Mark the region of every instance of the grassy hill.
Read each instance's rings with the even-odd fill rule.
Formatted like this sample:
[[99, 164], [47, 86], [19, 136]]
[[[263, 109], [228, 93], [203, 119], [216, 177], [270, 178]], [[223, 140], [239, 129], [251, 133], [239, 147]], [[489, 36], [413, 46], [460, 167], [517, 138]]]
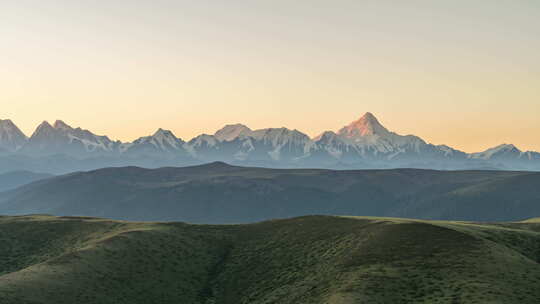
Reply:
[[275, 303], [335, 303], [536, 303], [540, 296], [540, 222], [524, 222], [489, 224], [466, 222], [425, 221], [387, 218], [311, 216], [245, 225], [192, 225], [180, 223], [144, 223], [115, 221], [93, 218], [77, 218], [42, 216], [0, 217], [0, 302], [4, 304], [87, 303], [198, 303], [202, 304]]
[[245, 223], [277, 218], [285, 218], [312, 214], [341, 215], [386, 216], [430, 219], [486, 221], [514, 221], [540, 215], [540, 172], [464, 171], [440, 171], [411, 169], [346, 171], [249, 168], [232, 166], [220, 162], [207, 165], [179, 168], [144, 169], [135, 167], [111, 168], [75, 173], [44, 180], [0, 194], [0, 214], [26, 214], [43, 213], [56, 215], [91, 216], [137, 221], [184, 221], [192, 223]]

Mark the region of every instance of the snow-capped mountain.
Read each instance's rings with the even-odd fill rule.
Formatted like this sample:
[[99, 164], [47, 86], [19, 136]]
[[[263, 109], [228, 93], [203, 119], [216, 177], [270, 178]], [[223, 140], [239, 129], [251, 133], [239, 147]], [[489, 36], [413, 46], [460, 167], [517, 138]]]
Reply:
[[436, 159], [464, 159], [466, 154], [462, 152], [443, 145], [437, 146], [427, 143], [419, 137], [412, 135], [400, 135], [390, 131], [381, 124], [374, 115], [368, 112], [357, 120], [342, 128], [336, 133], [329, 131], [325, 132], [314, 139], [318, 148], [327, 151], [329, 155], [339, 160], [349, 163], [354, 162], [360, 159], [374, 161], [412, 161], [421, 159], [425, 160]]
[[381, 125], [375, 116], [371, 113], [367, 111], [362, 117], [339, 130], [338, 133], [340, 136], [354, 140], [360, 139], [368, 137], [386, 137], [392, 134], [385, 127]]
[[185, 154], [186, 150], [184, 148], [185, 143], [182, 139], [178, 138], [170, 131], [159, 128], [153, 135], [139, 138], [131, 143], [122, 144], [120, 148], [121, 152], [129, 155], [144, 156], [148, 156], [166, 154], [170, 155], [179, 154]]
[[0, 119], [0, 151], [9, 152], [16, 152], [25, 145], [28, 139], [26, 135], [9, 119], [3, 120]]
[[482, 152], [469, 154], [445, 145], [433, 145], [414, 135], [401, 135], [385, 128], [373, 114], [367, 113], [335, 132], [327, 131], [312, 139], [302, 132], [282, 127], [253, 130], [242, 124], [227, 125], [213, 134], [201, 134], [186, 142], [174, 135], [170, 130], [158, 129], [153, 135], [142, 137], [130, 143], [121, 143], [80, 128], [74, 128], [59, 120], [52, 125], [45, 121], [38, 126], [29, 139], [10, 120], [0, 120], [0, 172], [3, 168], [32, 170], [35, 166], [37, 171], [57, 173], [110, 166], [134, 165], [147, 167], [166, 166], [179, 166], [204, 162], [223, 161], [240, 165], [275, 167], [311, 167], [349, 169], [406, 167], [440, 169], [488, 169], [540, 170], [540, 153], [531, 151], [523, 152], [513, 145], [501, 145]]
[[281, 128], [272, 128], [256, 130], [251, 136], [252, 140], [253, 151], [263, 152], [265, 153], [257, 153], [257, 155], [252, 155], [250, 159], [257, 160], [282, 161], [297, 162], [308, 155], [315, 144], [307, 135], [297, 130], [291, 130], [283, 127]]
[[264, 163], [285, 161], [290, 162], [305, 157], [314, 143], [307, 135], [296, 130], [290, 130], [286, 128], [276, 128], [260, 129], [254, 131], [243, 125], [238, 124], [236, 125], [228, 125], [218, 131], [213, 135], [202, 134], [196, 137], [187, 143], [187, 148], [195, 158], [205, 161], [215, 160], [235, 162], [239, 161], [260, 162]]
[[324, 163], [331, 167], [335, 164], [340, 163], [345, 165], [351, 163], [358, 163], [362, 160], [361, 153], [356, 144], [352, 141], [339, 135], [332, 131], [326, 131], [314, 138], [313, 137], [314, 146], [308, 158], [313, 164]]
[[500, 145], [486, 150], [486, 151], [475, 153], [470, 154], [468, 158], [475, 159], [489, 160], [498, 159], [516, 159], [521, 156], [523, 152], [518, 149], [518, 148], [511, 144], [502, 144]]
[[532, 151], [522, 151], [512, 144], [502, 144], [482, 152], [468, 154], [468, 158], [472, 160], [481, 160], [496, 165], [496, 167], [508, 169], [523, 169], [538, 168], [540, 169], [540, 153]]
[[60, 154], [64, 154], [76, 157], [85, 157], [87, 153], [94, 154], [109, 154], [117, 152], [120, 142], [115, 142], [111, 140], [106, 136], [98, 136], [87, 130], [79, 128], [73, 128], [59, 119], [52, 125], [46, 121], [40, 124], [21, 150], [22, 153], [34, 156], [38, 156]]
[[393, 132], [388, 131], [384, 126], [382, 126], [374, 115], [368, 112], [357, 120], [342, 128], [337, 133], [340, 137], [356, 146], [360, 154], [364, 157], [384, 158], [391, 159], [400, 154], [413, 153], [418, 154], [427, 143], [418, 137], [410, 135], [404, 136], [399, 135]]
[[231, 141], [239, 137], [246, 136], [250, 136], [254, 133], [251, 129], [246, 126], [242, 124], [230, 124], [232, 125], [227, 125], [218, 131], [217, 130], [213, 137], [219, 141]]

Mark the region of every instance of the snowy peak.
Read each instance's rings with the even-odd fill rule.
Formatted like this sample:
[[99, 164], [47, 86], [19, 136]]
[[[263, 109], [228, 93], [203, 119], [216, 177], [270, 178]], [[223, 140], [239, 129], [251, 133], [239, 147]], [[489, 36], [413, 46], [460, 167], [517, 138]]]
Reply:
[[178, 138], [174, 135], [172, 131], [159, 128], [150, 138], [150, 142], [158, 148], [165, 151], [174, 150], [179, 150], [184, 143], [184, 141]]
[[313, 139], [313, 140], [317, 145], [322, 147], [327, 146], [331, 146], [348, 144], [351, 142], [346, 139], [332, 131], [326, 131], [321, 134]]
[[[0, 131], [11, 132], [15, 132], [19, 131], [20, 132], [19, 128], [9, 119], [5, 119], [5, 120], [0, 119]], [[21, 133], [22, 135], [22, 132]]]
[[382, 136], [386, 135], [390, 133], [385, 127], [381, 125], [375, 116], [371, 113], [367, 111], [362, 117], [339, 130], [338, 135], [348, 138], [355, 138], [364, 136], [368, 136], [377, 135]]
[[517, 157], [521, 155], [522, 151], [512, 144], [502, 144], [495, 147], [486, 150], [486, 151], [475, 153], [470, 154], [469, 158], [476, 159], [482, 159], [487, 160], [496, 158], [511, 157]]
[[61, 120], [56, 120], [53, 126], [54, 128], [54, 129], [66, 131], [70, 131], [74, 129]]
[[93, 152], [105, 153], [113, 152], [119, 144], [112, 141], [107, 136], [98, 136], [89, 131], [78, 128], [73, 128], [61, 120], [57, 120], [53, 125], [46, 121], [42, 122], [36, 129], [29, 140], [28, 144], [23, 148], [23, 152], [33, 155], [34, 154], [41, 155], [64, 154], [75, 156], [81, 156], [88, 152]]
[[221, 129], [217, 131], [214, 135], [215, 138], [220, 141], [231, 141], [239, 137], [244, 136], [248, 136], [252, 135], [252, 130], [248, 127], [242, 124], [230, 124], [225, 126]]
[[157, 139], [179, 139], [169, 130], [165, 130], [161, 128], [160, 128], [151, 136]]
[[515, 145], [511, 144], [502, 144], [500, 145], [495, 147], [489, 150], [504, 151], [514, 151], [521, 152]]
[[273, 128], [261, 129], [254, 131], [251, 136], [258, 140], [271, 141], [275, 143], [278, 142], [305, 142], [310, 141], [309, 137], [305, 134], [295, 129], [293, 130], [283, 127], [281, 128]]
[[43, 121], [36, 129], [32, 135], [30, 139], [31, 140], [32, 140], [54, 136], [56, 129], [47, 121]]
[[26, 143], [28, 139], [26, 135], [9, 119], [5, 120], [0, 120], [0, 149], [9, 151], [10, 152], [14, 152], [18, 150]]
[[25, 134], [10, 120], [9, 119], [3, 120], [0, 119], [0, 138], [9, 139], [23, 138], [25, 139], [27, 138]]
[[189, 145], [192, 147], [197, 147], [195, 148], [204, 147], [212, 147], [216, 146], [218, 142], [214, 135], [202, 134], [194, 138], [189, 141]]
[[159, 128], [154, 134], [150, 136], [142, 137], [129, 144], [124, 144], [122, 148], [123, 152], [127, 152], [131, 154], [140, 154], [142, 155], [166, 153], [173, 153], [182, 150], [183, 148], [184, 141], [176, 137], [170, 130], [166, 130]]
[[121, 163], [144, 159], [150, 164], [166, 164], [181, 165], [176, 161], [218, 161], [241, 162], [252, 165], [287, 167], [324, 167], [377, 168], [410, 167], [433, 168], [466, 168], [470, 166], [477, 168], [515, 168], [519, 169], [540, 168], [540, 153], [531, 151], [523, 152], [513, 145], [505, 144], [494, 147], [482, 152], [469, 154], [444, 145], [433, 145], [414, 135], [401, 135], [386, 129], [372, 113], [367, 112], [360, 118], [337, 131], [327, 131], [312, 139], [296, 129], [280, 128], [268, 128], [253, 130], [242, 124], [229, 124], [218, 130], [212, 135], [202, 134], [186, 142], [174, 135], [171, 131], [160, 128], [152, 134], [128, 143], [112, 141], [107, 136], [99, 136], [87, 130], [77, 127], [72, 127], [60, 119], [51, 124], [45, 120], [38, 126], [29, 139], [9, 120], [0, 120], [0, 153], [4, 156], [18, 154], [37, 157], [56, 155], [64, 155], [78, 159], [115, 157]]
[[55, 128], [46, 120], [39, 124], [34, 133], [39, 132], [37, 131], [41, 132], [47, 130], [51, 130]]
[[331, 131], [326, 131], [313, 138], [313, 141], [317, 142], [320, 141], [325, 141], [332, 140], [338, 137], [338, 136], [335, 132]]

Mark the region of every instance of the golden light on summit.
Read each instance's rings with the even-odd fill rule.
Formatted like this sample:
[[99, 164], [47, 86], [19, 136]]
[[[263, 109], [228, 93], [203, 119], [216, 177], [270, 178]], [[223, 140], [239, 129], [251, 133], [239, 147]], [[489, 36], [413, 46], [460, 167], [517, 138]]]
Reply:
[[92, 3], [62, 0], [54, 2], [32, 0], [23, 2], [5, 1], [0, 4], [0, 67], [0, 119], [10, 118], [28, 135], [41, 121], [62, 119], [117, 139], [130, 141], [143, 134], [151, 134], [159, 127], [173, 130], [177, 136], [187, 140], [201, 133], [212, 133], [226, 124], [241, 122], [255, 129], [286, 126], [315, 136], [326, 130], [336, 130], [366, 111], [374, 112], [388, 129], [404, 134], [415, 134], [434, 144], [446, 144], [472, 153], [509, 141], [524, 150], [540, 150], [539, 90], [540, 63], [538, 59], [540, 18], [538, 5], [519, 2], [476, 1], [471, 4], [432, 2], [415, 3], [358, 1], [340, 1], [331, 7], [325, 1], [215, 2], [211, 5], [184, 1], [119, 1]]

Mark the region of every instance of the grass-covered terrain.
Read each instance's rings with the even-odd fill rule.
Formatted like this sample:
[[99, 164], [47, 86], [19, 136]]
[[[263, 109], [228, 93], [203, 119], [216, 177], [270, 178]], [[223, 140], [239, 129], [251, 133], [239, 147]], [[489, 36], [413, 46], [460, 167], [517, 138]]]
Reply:
[[187, 303], [213, 304], [264, 303], [336, 303], [538, 303], [540, 294], [540, 222], [533, 220], [525, 222], [490, 224], [459, 222], [434, 222], [386, 218], [310, 216], [255, 224], [219, 226], [176, 223], [146, 223], [124, 222], [90, 218], [73, 218], [42, 216], [20, 216], [16, 217], [0, 217], [0, 304], [73, 303]]

